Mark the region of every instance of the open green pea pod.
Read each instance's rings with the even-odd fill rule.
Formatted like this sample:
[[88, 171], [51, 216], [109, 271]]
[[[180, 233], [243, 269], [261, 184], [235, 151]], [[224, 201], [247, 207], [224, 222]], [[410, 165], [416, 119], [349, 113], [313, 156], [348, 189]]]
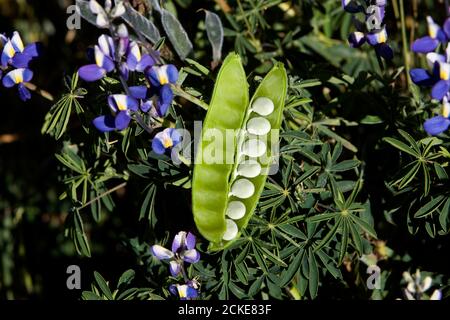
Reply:
[[218, 74], [211, 102], [203, 124], [201, 141], [197, 149], [192, 186], [193, 213], [195, 222], [199, 231], [210, 243], [209, 250], [214, 251], [221, 250], [238, 238], [242, 229], [246, 227], [255, 209], [263, 189], [268, 174], [278, 154], [279, 130], [282, 122], [283, 112], [287, 90], [287, 76], [283, 65], [278, 62], [264, 78], [249, 103], [249, 88], [240, 57], [232, 52], [225, 60]]

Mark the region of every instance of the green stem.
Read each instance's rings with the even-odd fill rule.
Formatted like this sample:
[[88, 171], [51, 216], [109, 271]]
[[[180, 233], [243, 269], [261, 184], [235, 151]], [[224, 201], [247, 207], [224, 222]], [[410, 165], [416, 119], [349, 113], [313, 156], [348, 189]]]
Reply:
[[410, 75], [409, 54], [408, 44], [406, 30], [405, 14], [404, 9], [404, 0], [399, 0], [400, 7], [399, 9], [400, 13], [401, 25], [402, 33], [403, 53], [404, 58], [406, 74], [408, 89], [411, 83]]
[[175, 86], [176, 85], [171, 85], [171, 88], [174, 94], [183, 98], [208, 111], [209, 105], [197, 98], [189, 94], [179, 87]]
[[105, 196], [118, 190], [126, 186], [128, 182], [124, 182], [109, 190], [101, 194], [95, 198], [91, 200], [85, 204], [75, 209], [77, 210], [81, 210], [89, 206], [93, 203], [97, 201]]

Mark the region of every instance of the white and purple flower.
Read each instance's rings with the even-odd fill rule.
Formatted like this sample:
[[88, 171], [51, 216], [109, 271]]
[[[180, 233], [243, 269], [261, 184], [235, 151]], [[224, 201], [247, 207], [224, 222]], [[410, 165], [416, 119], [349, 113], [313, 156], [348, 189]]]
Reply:
[[139, 107], [139, 103], [135, 98], [122, 94], [110, 95], [108, 99], [108, 104], [112, 112], [112, 114], [97, 117], [93, 121], [94, 126], [101, 132], [107, 132], [116, 130], [120, 131], [125, 129], [128, 127], [131, 120], [131, 112], [136, 112]]
[[196, 238], [191, 232], [187, 233], [181, 230], [175, 237], [173, 241], [171, 251], [159, 245], [154, 245], [150, 248], [152, 253], [158, 260], [170, 260], [170, 271], [172, 276], [176, 277], [182, 272], [183, 262], [194, 264], [200, 260], [200, 256], [199, 252], [195, 248], [196, 242]]

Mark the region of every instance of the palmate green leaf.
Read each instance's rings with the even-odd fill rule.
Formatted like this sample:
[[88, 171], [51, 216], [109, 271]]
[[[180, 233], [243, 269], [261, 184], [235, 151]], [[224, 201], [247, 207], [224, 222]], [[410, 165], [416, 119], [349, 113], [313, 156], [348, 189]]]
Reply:
[[103, 298], [99, 296], [95, 293], [90, 291], [83, 291], [81, 296], [83, 300], [103, 300]]
[[265, 279], [265, 276], [260, 276], [254, 281], [250, 287], [248, 292], [248, 296], [253, 297], [259, 292], [263, 283]]
[[338, 265], [341, 265], [344, 259], [345, 255], [347, 251], [349, 236], [348, 218], [347, 217], [342, 219], [342, 237], [340, 245], [338, 263]]
[[377, 238], [377, 236], [376, 232], [372, 226], [368, 223], [359, 217], [353, 214], [352, 214], [348, 216], [360, 227], [371, 236], [374, 238]]
[[353, 242], [354, 245], [359, 255], [362, 255], [363, 251], [363, 246], [361, 237], [358, 231], [354, 225], [351, 221], [347, 221], [348, 226]]
[[317, 251], [321, 249], [327, 245], [335, 236], [341, 224], [342, 220], [342, 216], [340, 215], [335, 218], [334, 225], [331, 229], [322, 240], [315, 248], [315, 251]]
[[448, 198], [440, 211], [439, 220], [441, 226], [445, 233], [446, 231], [447, 233], [449, 224], [448, 225], [448, 220], [450, 208], [450, 198]]
[[304, 249], [300, 249], [296, 255], [290, 263], [287, 269], [284, 270], [281, 275], [280, 286], [283, 287], [289, 284], [299, 269], [304, 255]]
[[186, 59], [193, 49], [193, 46], [185, 30], [181, 24], [178, 20], [173, 14], [166, 10], [162, 9], [161, 17], [161, 21], [164, 29], [167, 35], [179, 57], [183, 60]]
[[106, 281], [101, 275], [101, 274], [96, 271], [94, 271], [94, 274], [95, 280], [100, 289], [105, 296], [110, 300], [114, 300], [112, 293]]
[[420, 152], [418, 152], [404, 143], [396, 139], [388, 137], [386, 137], [382, 139], [384, 140], [384, 141], [390, 144], [396, 148], [406, 153], [407, 153], [416, 158], [419, 158], [420, 156]]
[[154, 227], [157, 221], [156, 220], [155, 203], [157, 188], [152, 182], [151, 184], [149, 184], [145, 190], [147, 191], [145, 198], [141, 207], [140, 212], [139, 220], [141, 220], [145, 218], [149, 221], [150, 226]]
[[331, 172], [342, 172], [350, 170], [356, 168], [360, 165], [360, 161], [358, 160], [345, 160], [332, 166], [330, 169]]
[[404, 130], [398, 129], [398, 131], [406, 141], [410, 144], [412, 148], [416, 153], [420, 154], [420, 150], [419, 146], [415, 140], [406, 132]]
[[399, 185], [399, 189], [402, 189], [406, 187], [416, 176], [421, 166], [420, 162], [414, 162], [410, 164], [406, 168], [411, 167], [407, 173], [401, 178], [397, 181], [396, 180], [395, 184], [398, 183]]
[[335, 218], [341, 214], [338, 212], [332, 212], [330, 213], [326, 213], [320, 214], [310, 217], [307, 218], [307, 222], [314, 223], [320, 222], [323, 221], [327, 221]]
[[91, 257], [91, 252], [88, 240], [84, 230], [83, 221], [78, 211], [79, 210], [73, 210], [70, 214], [66, 221], [68, 225], [66, 230], [66, 234], [71, 238], [74, 244], [76, 250], [79, 255], [82, 255], [87, 257]]
[[313, 299], [317, 296], [319, 284], [319, 271], [315, 255], [312, 249], [311, 250], [310, 248], [308, 257], [309, 271], [309, 292], [312, 299]]
[[443, 195], [440, 195], [434, 198], [414, 213], [414, 217], [417, 218], [422, 218], [430, 215], [436, 211], [444, 202], [447, 198]]

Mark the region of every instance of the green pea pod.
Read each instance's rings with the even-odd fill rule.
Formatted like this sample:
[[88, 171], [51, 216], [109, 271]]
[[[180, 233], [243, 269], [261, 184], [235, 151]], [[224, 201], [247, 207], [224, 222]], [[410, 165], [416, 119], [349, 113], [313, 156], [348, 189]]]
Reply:
[[211, 242], [209, 248], [212, 252], [221, 250], [237, 239], [242, 229], [246, 227], [256, 207], [273, 161], [278, 155], [277, 150], [272, 154], [279, 141], [278, 132], [281, 125], [287, 89], [287, 75], [283, 66], [280, 62], [268, 73], [258, 87], [249, 104], [248, 85], [240, 57], [232, 52], [225, 60], [218, 74], [212, 98], [203, 126], [201, 142], [198, 146], [192, 184], [192, 200], [194, 219], [200, 233]]

